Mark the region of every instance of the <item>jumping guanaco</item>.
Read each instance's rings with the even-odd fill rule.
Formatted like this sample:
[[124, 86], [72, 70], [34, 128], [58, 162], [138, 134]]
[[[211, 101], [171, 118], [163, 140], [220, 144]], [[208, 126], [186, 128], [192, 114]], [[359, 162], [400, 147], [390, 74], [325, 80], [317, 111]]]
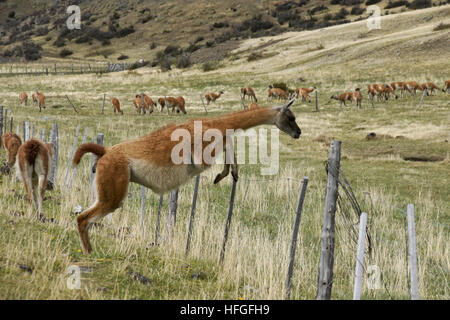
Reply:
[[[94, 153], [98, 158], [95, 181], [97, 194], [95, 203], [77, 217], [78, 229], [82, 246], [85, 253], [90, 253], [92, 249], [89, 238], [88, 230], [91, 225], [113, 211], [120, 207], [128, 194], [128, 186], [131, 181], [152, 189], [155, 193], [162, 194], [175, 189], [197, 175], [211, 167], [202, 156], [200, 163], [190, 161], [177, 164], [173, 161], [172, 154], [179, 141], [171, 138], [175, 130], [179, 129], [191, 136], [189, 141], [194, 141], [194, 118], [180, 125], [170, 124], [148, 135], [121, 143], [108, 148], [94, 143], [83, 144], [76, 151], [73, 162], [77, 166], [85, 153]], [[262, 107], [252, 110], [248, 109], [214, 118], [198, 120], [202, 123], [200, 134], [204, 134], [208, 129], [217, 129], [223, 136], [224, 148], [231, 139], [227, 138], [227, 129], [240, 129], [244, 130], [264, 124], [274, 125], [293, 138], [298, 139], [302, 133], [296, 122], [294, 115], [289, 108], [295, 100], [291, 100], [283, 106], [274, 108]], [[217, 183], [229, 174], [230, 166], [234, 180], [238, 180], [238, 169], [234, 155], [231, 164], [227, 160], [222, 172], [217, 175], [213, 183]], [[188, 155], [183, 155], [184, 159], [195, 157], [196, 152], [193, 144], [189, 143]], [[203, 150], [213, 142], [203, 139], [200, 146]], [[221, 153], [214, 153], [214, 157], [218, 157]]]
[[221, 97], [224, 93], [223, 91], [220, 91], [219, 94], [213, 93], [213, 92], [205, 94], [205, 99], [207, 100], [207, 104], [208, 106], [211, 102], [215, 103], [215, 101]]

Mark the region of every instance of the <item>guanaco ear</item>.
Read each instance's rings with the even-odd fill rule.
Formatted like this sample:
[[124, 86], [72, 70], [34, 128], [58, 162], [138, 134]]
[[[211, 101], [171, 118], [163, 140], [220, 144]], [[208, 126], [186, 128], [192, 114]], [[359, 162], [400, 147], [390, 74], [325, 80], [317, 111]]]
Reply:
[[295, 98], [292, 98], [291, 100], [282, 106], [281, 105], [281, 110], [284, 111], [285, 111], [290, 108], [295, 101]]

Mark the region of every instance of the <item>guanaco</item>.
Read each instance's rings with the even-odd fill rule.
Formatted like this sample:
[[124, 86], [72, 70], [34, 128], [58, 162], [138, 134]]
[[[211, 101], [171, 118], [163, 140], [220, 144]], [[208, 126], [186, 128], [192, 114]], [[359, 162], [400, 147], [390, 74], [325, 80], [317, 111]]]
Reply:
[[7, 157], [7, 165], [11, 168], [13, 167], [16, 161], [16, 157], [20, 146], [22, 145], [22, 141], [20, 137], [16, 134], [12, 132], [7, 132], [1, 136], [0, 143], [0, 147], [2, 147], [5, 149]]
[[44, 144], [44, 143], [37, 139], [32, 138], [21, 145], [18, 151], [16, 164], [16, 168], [20, 175], [24, 184], [27, 195], [30, 203], [32, 203], [37, 210], [37, 218], [42, 220], [42, 207], [44, 194], [47, 187], [47, 179], [51, 166], [51, 159], [53, 155], [53, 147], [51, 143]]
[[380, 100], [383, 95], [384, 91], [384, 89], [378, 84], [369, 84], [368, 87], [368, 99], [373, 101], [376, 97], [376, 100]]
[[158, 102], [161, 107], [160, 112], [162, 112], [165, 106], [165, 98], [162, 97], [158, 99]]
[[408, 81], [410, 82], [405, 82], [403, 86], [403, 90], [405, 90], [409, 92], [411, 96], [415, 96], [417, 91], [418, 90], [422, 90], [421, 86], [415, 81]]
[[269, 86], [268, 95], [268, 99], [277, 98], [277, 100], [284, 99], [286, 100], [289, 99], [288, 93], [286, 92], [282, 89], [278, 88], [274, 88], [271, 86]]
[[421, 86], [422, 91], [427, 90], [427, 95], [433, 95], [435, 89], [436, 90], [440, 91], [442, 90], [438, 87], [432, 82], [425, 82], [427, 83], [423, 83]]
[[450, 87], [450, 80], [447, 80], [445, 83], [444, 88], [442, 90], [443, 92], [447, 92], [448, 94]]
[[296, 99], [299, 99], [301, 96], [301, 101], [308, 101], [309, 104], [311, 101], [309, 94], [313, 92], [318, 89], [315, 87], [311, 87], [313, 88], [297, 88], [296, 91]]
[[19, 94], [19, 98], [20, 104], [24, 104], [26, 107], [28, 99], [28, 95], [24, 92], [22, 92]]
[[211, 102], [215, 103], [217, 99], [219, 99], [224, 93], [225, 92], [221, 91], [217, 94], [213, 92], [209, 93], [208, 92], [205, 96], [206, 101], [207, 99], [207, 104], [208, 106]]
[[112, 98], [111, 102], [112, 102], [114, 113], [115, 115], [116, 113], [117, 112], [122, 115], [123, 115], [123, 110], [121, 110], [120, 105], [120, 103], [118, 99], [116, 98]]
[[[155, 104], [152, 99], [145, 94], [142, 94], [144, 99], [144, 108], [150, 113], [152, 113], [154, 110]], [[136, 111], [140, 114], [142, 111], [142, 99], [141, 94], [137, 94], [133, 100], [133, 103], [136, 109]]]
[[185, 99], [182, 97], [180, 96], [176, 98], [172, 97], [168, 97], [167, 100], [167, 107], [168, 109], [172, 108], [171, 112], [173, 113], [176, 107], [177, 113], [181, 112], [180, 111], [184, 114], [186, 114], [187, 113], [185, 109]]
[[344, 92], [344, 93], [337, 95], [333, 95], [329, 98], [331, 99], [338, 100], [340, 103], [340, 107], [342, 110], [342, 105], [343, 103], [345, 107], [346, 105], [346, 101], [352, 101], [353, 96], [353, 92]]
[[43, 93], [39, 92], [38, 91], [36, 96], [33, 92], [32, 96], [34, 104], [37, 103], [38, 103], [40, 113], [42, 108], [46, 109], [45, 100], [45, 95]]
[[362, 95], [360, 91], [360, 88], [356, 88], [355, 90], [356, 91], [352, 93], [351, 102], [353, 106], [353, 102], [356, 102], [356, 106], [359, 107], [361, 107], [362, 99]]
[[402, 90], [400, 91], [401, 93], [400, 97], [403, 98], [404, 90], [404, 88], [405, 82], [398, 81], [396, 82], [392, 82], [390, 85], [391, 87], [394, 91], [395, 92], [398, 90]]
[[394, 89], [388, 84], [381, 84], [379, 85], [382, 91], [383, 97], [384, 95], [385, 100], [389, 100], [391, 94], [396, 98], [394, 99], [398, 99], [398, 96], [396, 94]]
[[250, 100], [255, 100], [253, 101], [257, 102], [257, 100], [255, 92], [253, 88], [249, 87], [243, 87], [245, 88], [241, 88], [241, 99], [245, 99], [246, 96], [248, 96]]
[[[134, 182], [151, 189], [156, 193], [161, 194], [168, 192], [178, 187], [212, 166], [202, 158], [200, 162], [175, 164], [172, 159], [172, 152], [179, 142], [171, 138], [175, 130], [182, 129], [190, 135], [192, 141], [194, 141], [194, 118], [187, 122], [179, 125], [170, 124], [148, 135], [121, 143], [108, 148], [94, 143], [83, 144], [76, 152], [72, 163], [77, 166], [85, 153], [94, 153], [98, 158], [95, 181], [97, 194], [95, 203], [77, 217], [78, 230], [82, 246], [85, 253], [90, 253], [92, 249], [89, 238], [88, 230], [91, 225], [108, 214], [120, 207], [127, 196], [129, 183]], [[299, 139], [301, 131], [296, 122], [295, 117], [289, 108], [295, 100], [291, 100], [283, 106], [274, 108], [262, 107], [252, 110], [248, 109], [209, 119], [197, 120], [202, 122], [201, 134], [210, 129], [217, 129], [223, 134], [224, 150], [227, 140], [231, 141], [227, 136], [227, 129], [240, 129], [244, 130], [264, 124], [274, 125], [294, 139]], [[229, 174], [230, 168], [234, 180], [238, 181], [238, 170], [234, 155], [231, 164], [227, 160], [222, 172], [217, 175], [213, 183], [217, 183]], [[189, 155], [182, 155], [191, 159], [195, 154], [194, 144], [190, 144]], [[200, 146], [203, 150], [212, 143], [204, 139]], [[215, 153], [214, 158], [221, 154]]]

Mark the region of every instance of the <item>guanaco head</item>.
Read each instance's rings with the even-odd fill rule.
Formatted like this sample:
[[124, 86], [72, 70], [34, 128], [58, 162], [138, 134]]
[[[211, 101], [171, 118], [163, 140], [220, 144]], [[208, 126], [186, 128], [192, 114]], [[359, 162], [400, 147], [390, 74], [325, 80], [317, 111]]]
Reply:
[[297, 124], [295, 120], [296, 120], [295, 116], [290, 108], [296, 99], [292, 99], [282, 106], [277, 108], [278, 111], [274, 119], [274, 123], [279, 129], [292, 137], [292, 138], [297, 139], [301, 136], [301, 130]]

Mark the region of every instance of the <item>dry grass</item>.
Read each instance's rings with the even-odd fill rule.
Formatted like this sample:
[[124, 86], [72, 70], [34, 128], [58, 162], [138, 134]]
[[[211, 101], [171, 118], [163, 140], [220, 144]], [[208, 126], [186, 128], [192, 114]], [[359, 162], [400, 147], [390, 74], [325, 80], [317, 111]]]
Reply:
[[[422, 109], [416, 109], [419, 96], [377, 104], [375, 110], [363, 99], [364, 110], [348, 107], [341, 113], [335, 102], [329, 100], [330, 93], [370, 83], [394, 80], [394, 74], [411, 79], [429, 78], [437, 83], [443, 82], [448, 61], [431, 48], [430, 53], [436, 57], [417, 66], [417, 74], [412, 73], [409, 60], [396, 60], [386, 69], [386, 59], [367, 66], [368, 56], [350, 54], [339, 46], [339, 37], [354, 34], [354, 39], [361, 31], [356, 24], [319, 31], [282, 35], [294, 39], [276, 42], [264, 49], [271, 52], [307, 36], [323, 42], [326, 49], [307, 53], [293, 60], [293, 53], [306, 51], [304, 46], [291, 46], [288, 52], [272, 57], [251, 63], [241, 60], [224, 62], [224, 68], [206, 74], [196, 68], [162, 74], [151, 68], [105, 75], [31, 76], [6, 77], [0, 83], [0, 101], [14, 117], [15, 125], [30, 120], [38, 130], [46, 128], [47, 135], [53, 121], [60, 125], [60, 164], [55, 191], [46, 193], [45, 214], [55, 219], [54, 223], [39, 223], [24, 199], [24, 187], [11, 176], [0, 176], [0, 299], [282, 299], [293, 219], [301, 178], [306, 175], [310, 178], [300, 229], [292, 292], [292, 299], [315, 299], [326, 174], [324, 168], [331, 139], [343, 140], [342, 169], [354, 189], [361, 206], [369, 215], [369, 229], [373, 242], [373, 252], [367, 258], [366, 266], [375, 265], [381, 269], [381, 286], [377, 289], [368, 289], [369, 274], [364, 274], [363, 299], [409, 299], [405, 246], [405, 218], [402, 213], [408, 203], [414, 203], [416, 208], [416, 227], [419, 261], [419, 296], [424, 299], [449, 299], [449, 246], [448, 131], [448, 95], [442, 93], [426, 98]], [[91, 231], [94, 251], [89, 257], [81, 253], [73, 212], [75, 206], [88, 207], [88, 156], [81, 164], [69, 193], [62, 185], [76, 126], [91, 127], [89, 139], [101, 131], [108, 146], [149, 132], [171, 121], [180, 122], [188, 118], [205, 116], [198, 94], [222, 89], [226, 94], [209, 108], [209, 117], [241, 109], [239, 88], [248, 84], [255, 88], [258, 97], [265, 105], [267, 84], [281, 79], [291, 87], [306, 85], [297, 81], [300, 74], [319, 88], [320, 113], [315, 113], [313, 104], [297, 102], [293, 108], [303, 133], [298, 142], [280, 133], [280, 172], [274, 177], [260, 177], [258, 165], [241, 166], [234, 213], [224, 265], [218, 263], [231, 185], [229, 178], [217, 186], [211, 184], [220, 167], [216, 167], [202, 175], [190, 256], [184, 256], [193, 182], [180, 188], [177, 223], [172, 237], [165, 237], [165, 205], [162, 220], [162, 243], [153, 246], [158, 197], [147, 191], [145, 227], [141, 227], [140, 186], [132, 185], [123, 208], [114, 213]], [[358, 219], [353, 213], [347, 221], [344, 210], [337, 213], [335, 265], [333, 299], [350, 299], [352, 295], [356, 247], [351, 231]], [[166, 95], [182, 95], [186, 97], [188, 116], [159, 114], [143, 117], [135, 114], [130, 99], [142, 90], [154, 98]], [[34, 107], [19, 107], [17, 94], [21, 91], [32, 92], [36, 87], [46, 94], [48, 107], [41, 115]], [[398, 16], [392, 21], [387, 16], [386, 25], [420, 21], [431, 12], [437, 16], [448, 7]], [[67, 290], [67, 270], [72, 264], [84, 267], [81, 290]], [[360, 49], [371, 53], [375, 47], [384, 48], [389, 41], [389, 30], [384, 30], [368, 43], [359, 42]], [[402, 156], [410, 153], [442, 157], [442, 162], [403, 161]], [[109, 100], [113, 95], [121, 100], [125, 116], [113, 116]], [[130, 272], [137, 272], [150, 279], [150, 284], [139, 283], [130, 276]], [[418, 40], [405, 31], [406, 41], [397, 44], [406, 47]], [[66, 93], [81, 111], [77, 116], [65, 100]], [[341, 64], [333, 64], [320, 53], [327, 50], [338, 60]], [[432, 33], [432, 22], [417, 27], [427, 36]], [[104, 92], [108, 94], [105, 115], [99, 116]], [[365, 140], [368, 132], [375, 132], [386, 139]], [[19, 266], [31, 268], [32, 274]]]

